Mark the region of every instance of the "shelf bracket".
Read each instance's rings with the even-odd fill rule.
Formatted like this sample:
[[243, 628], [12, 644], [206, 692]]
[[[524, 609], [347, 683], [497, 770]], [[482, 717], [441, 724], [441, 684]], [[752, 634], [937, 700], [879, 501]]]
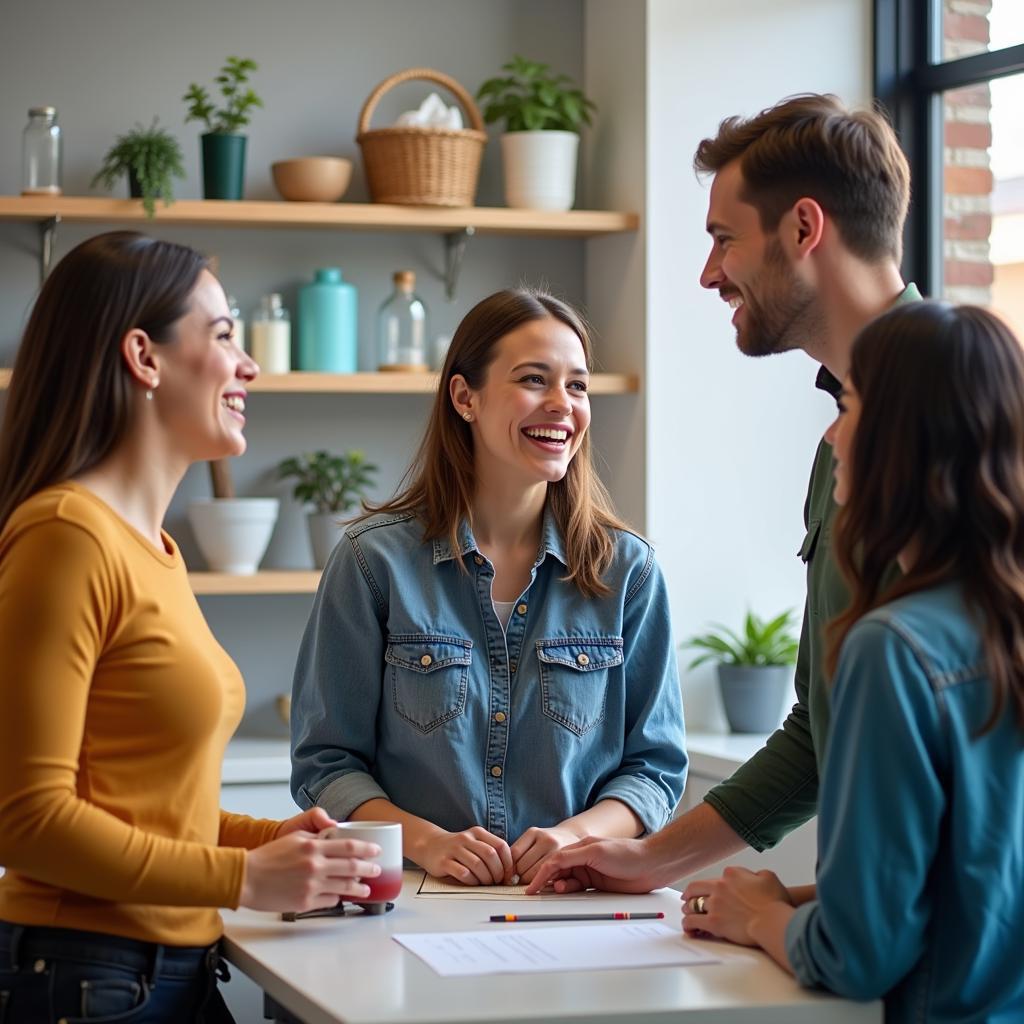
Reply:
[[39, 224], [40, 238], [40, 257], [39, 261], [40, 277], [40, 285], [44, 282], [49, 272], [52, 261], [53, 249], [57, 226], [61, 221], [60, 213], [55, 215]]
[[450, 302], [454, 299], [459, 275], [468, 239], [475, 234], [475, 228], [471, 225], [459, 231], [444, 234], [445, 254], [445, 291], [446, 297]]

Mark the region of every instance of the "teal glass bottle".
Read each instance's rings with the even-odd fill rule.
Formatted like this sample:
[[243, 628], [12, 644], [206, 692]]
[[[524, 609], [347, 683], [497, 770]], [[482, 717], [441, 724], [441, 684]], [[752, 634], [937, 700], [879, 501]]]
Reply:
[[337, 268], [316, 269], [314, 281], [300, 287], [298, 301], [298, 357], [300, 370], [318, 372], [351, 373], [357, 370], [358, 339], [357, 334], [357, 290], [355, 286], [342, 280], [342, 271]]

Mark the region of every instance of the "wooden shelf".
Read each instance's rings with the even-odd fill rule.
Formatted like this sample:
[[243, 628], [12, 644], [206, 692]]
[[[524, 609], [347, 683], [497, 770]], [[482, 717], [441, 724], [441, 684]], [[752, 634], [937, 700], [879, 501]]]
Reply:
[[267, 570], [251, 575], [238, 575], [209, 572], [189, 572], [189, 579], [194, 593], [198, 595], [259, 595], [315, 593], [321, 574], [319, 570]]
[[[437, 388], [437, 375], [432, 373], [380, 373], [372, 372], [348, 374], [295, 372], [287, 374], [266, 374], [259, 377], [248, 386], [249, 392], [310, 394], [319, 393], [392, 395], [409, 394], [432, 394]], [[626, 394], [636, 393], [639, 387], [638, 378], [633, 374], [598, 373], [591, 377], [589, 391], [593, 395]], [[6, 389], [10, 384], [11, 370], [0, 368], [0, 390]]]
[[264, 201], [180, 200], [165, 208], [158, 201], [155, 219], [148, 221], [139, 200], [92, 197], [0, 196], [0, 219], [43, 223], [55, 217], [66, 223], [116, 223], [185, 225], [233, 228], [242, 227], [265, 228], [269, 227], [442, 232], [460, 232], [469, 229], [481, 234], [581, 237], [635, 231], [639, 223], [638, 214], [626, 212], [575, 210], [560, 212], [489, 207], [446, 208], [412, 207], [367, 203], [313, 203]]

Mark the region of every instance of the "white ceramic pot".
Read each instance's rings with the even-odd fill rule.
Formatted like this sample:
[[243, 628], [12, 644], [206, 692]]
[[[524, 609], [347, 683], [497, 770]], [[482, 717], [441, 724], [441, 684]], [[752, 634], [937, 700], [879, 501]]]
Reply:
[[307, 517], [311, 547], [316, 569], [323, 569], [331, 553], [344, 532], [346, 523], [339, 522], [342, 514], [338, 512], [328, 512], [324, 513], [310, 513]]
[[188, 505], [188, 517], [200, 549], [211, 571], [243, 575], [254, 574], [268, 546], [278, 514], [279, 502], [277, 498], [221, 498], [217, 499], [194, 499]]
[[506, 203], [509, 207], [558, 211], [570, 209], [574, 203], [576, 172], [579, 137], [575, 132], [546, 130], [511, 132], [501, 135]]

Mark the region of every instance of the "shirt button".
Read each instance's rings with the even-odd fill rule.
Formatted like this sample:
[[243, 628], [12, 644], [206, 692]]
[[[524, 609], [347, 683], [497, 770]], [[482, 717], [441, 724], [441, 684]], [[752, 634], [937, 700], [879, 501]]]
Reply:
[[496, 778], [502, 776], [502, 769], [499, 765], [494, 765], [490, 770], [491, 775]]
[[34, 961], [33, 968], [34, 973], [43, 973], [46, 969], [47, 965], [45, 959], [38, 959]]
[[433, 660], [431, 656], [425, 653], [420, 659], [420, 663], [423, 667], [427, 667], [431, 665]]
[[518, 615], [525, 615], [527, 611], [527, 603], [520, 603], [517, 608]]
[[484, 560], [482, 556], [476, 555], [474, 558], [475, 563], [479, 566], [484, 564]]
[[517, 669], [517, 663], [515, 660], [511, 660], [509, 665], [511, 674], [514, 674]]
[[584, 653], [580, 653], [576, 659], [578, 663], [582, 666], [586, 666], [590, 661], [589, 657]]
[[499, 723], [503, 723], [506, 719], [506, 714], [500, 711], [494, 714], [494, 721]]

